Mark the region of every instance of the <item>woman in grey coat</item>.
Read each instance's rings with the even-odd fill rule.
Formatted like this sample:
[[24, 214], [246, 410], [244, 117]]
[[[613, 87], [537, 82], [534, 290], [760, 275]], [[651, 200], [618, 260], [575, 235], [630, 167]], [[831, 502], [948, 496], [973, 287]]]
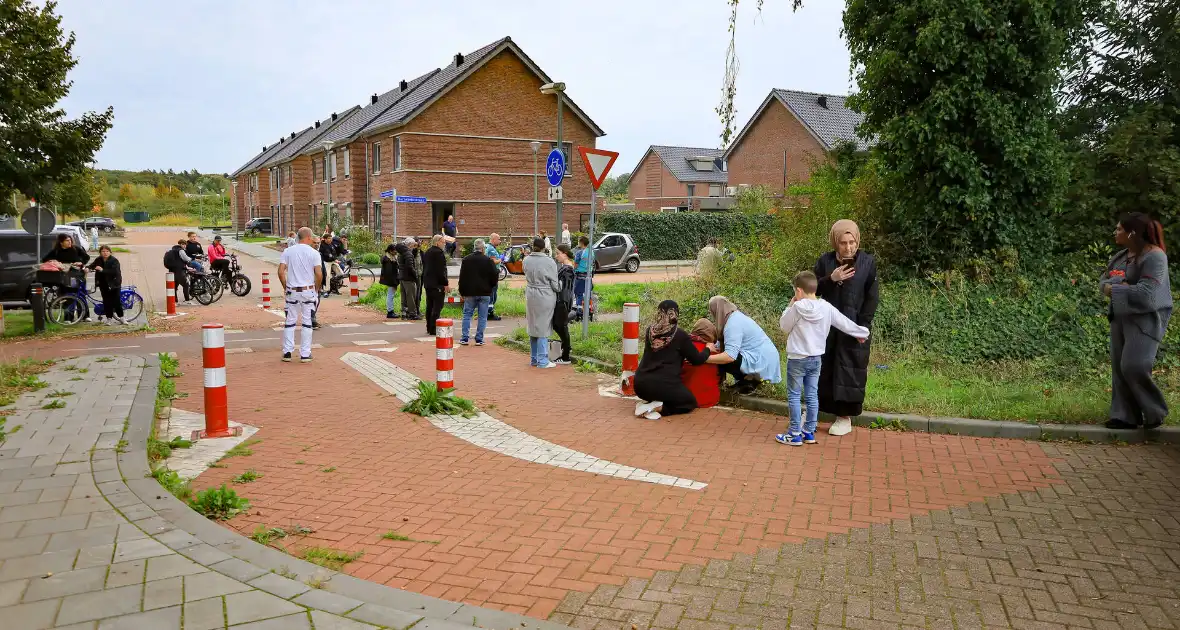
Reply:
[[1132, 213], [1121, 217], [1114, 234], [1116, 243], [1126, 248], [1112, 258], [1101, 280], [1102, 292], [1111, 299], [1108, 314], [1111, 332], [1112, 396], [1111, 412], [1106, 427], [1112, 429], [1156, 428], [1161, 425], [1168, 412], [1167, 404], [1159, 388], [1152, 380], [1152, 371], [1160, 343], [1163, 339], [1173, 307], [1162, 226], [1143, 213]]
[[544, 253], [545, 244], [543, 239], [537, 238], [533, 242], [532, 252], [523, 260], [523, 269], [526, 281], [525, 297], [526, 301], [526, 319], [527, 331], [530, 338], [530, 352], [531, 366], [543, 368], [553, 368], [557, 365], [550, 361], [548, 354], [549, 338], [552, 333], [552, 322], [557, 294], [560, 290], [557, 264], [550, 256]]

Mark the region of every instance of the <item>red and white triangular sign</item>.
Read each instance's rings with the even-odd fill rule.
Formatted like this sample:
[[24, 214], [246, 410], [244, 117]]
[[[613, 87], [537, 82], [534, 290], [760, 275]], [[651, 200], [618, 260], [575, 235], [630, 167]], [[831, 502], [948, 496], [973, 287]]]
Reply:
[[601, 186], [619, 154], [618, 152], [604, 150], [580, 146], [576, 148], [580, 154], [590, 180], [595, 190]]

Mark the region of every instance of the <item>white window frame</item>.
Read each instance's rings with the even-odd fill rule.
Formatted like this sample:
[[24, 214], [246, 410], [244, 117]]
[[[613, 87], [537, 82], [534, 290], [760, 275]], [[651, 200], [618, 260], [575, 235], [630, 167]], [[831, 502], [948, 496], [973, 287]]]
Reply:
[[400, 136], [393, 136], [393, 143], [392, 155], [393, 159], [393, 171], [397, 171], [402, 169], [401, 142]]
[[373, 173], [376, 174], [380, 174], [381, 154], [381, 142], [377, 142], [372, 145]]
[[349, 180], [350, 176], [350, 150], [346, 147], [343, 151], [343, 156], [344, 178]]
[[722, 186], [719, 184], [710, 184], [708, 193], [709, 197], [718, 197], [722, 196]]
[[337, 154], [335, 150], [332, 150], [329, 155], [331, 174], [331, 180], [336, 181], [338, 177], [337, 160]]

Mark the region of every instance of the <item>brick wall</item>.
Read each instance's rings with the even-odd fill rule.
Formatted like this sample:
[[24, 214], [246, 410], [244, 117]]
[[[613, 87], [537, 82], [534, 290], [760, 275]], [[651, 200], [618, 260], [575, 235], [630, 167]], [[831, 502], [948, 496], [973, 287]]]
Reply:
[[824, 158], [825, 152], [822, 147], [801, 123], [776, 99], [772, 99], [730, 155], [728, 160], [729, 186], [736, 186], [740, 184], [763, 185], [780, 191], [784, 186], [784, 151], [786, 154], [786, 185], [805, 181], [810, 178], [812, 160]]

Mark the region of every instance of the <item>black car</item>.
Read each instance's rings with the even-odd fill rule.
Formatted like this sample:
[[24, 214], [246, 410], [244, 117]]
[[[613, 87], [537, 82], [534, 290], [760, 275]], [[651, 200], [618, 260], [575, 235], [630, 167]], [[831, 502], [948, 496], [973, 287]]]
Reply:
[[[27, 302], [30, 298], [30, 286], [35, 280], [38, 263], [36, 245], [36, 237], [22, 230], [0, 230], [0, 302]], [[57, 234], [42, 235], [41, 254], [45, 255], [56, 245]]]
[[108, 217], [90, 217], [82, 220], [71, 222], [69, 225], [81, 227], [85, 232], [92, 228], [97, 228], [100, 232], [109, 233], [116, 229], [116, 224], [114, 220]]
[[248, 235], [254, 236], [269, 235], [273, 234], [271, 217], [256, 217], [248, 221], [244, 227], [244, 232]]

